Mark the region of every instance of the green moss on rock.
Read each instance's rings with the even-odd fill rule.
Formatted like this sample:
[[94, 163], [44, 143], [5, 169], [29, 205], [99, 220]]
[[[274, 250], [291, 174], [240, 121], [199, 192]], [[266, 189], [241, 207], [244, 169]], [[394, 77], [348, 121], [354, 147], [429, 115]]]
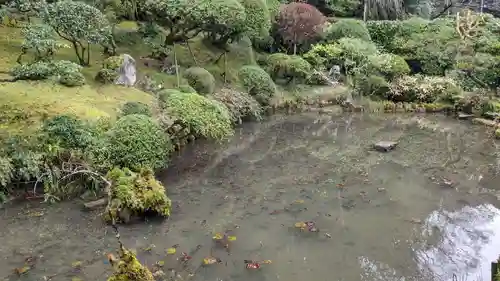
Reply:
[[149, 269], [140, 263], [135, 254], [131, 251], [123, 248], [120, 258], [113, 274], [113, 275], [108, 278], [107, 281], [155, 281], [153, 275]]
[[153, 171], [148, 169], [141, 170], [140, 172], [133, 172], [129, 169], [125, 168], [121, 169], [115, 168], [107, 173], [107, 177], [112, 183], [110, 194], [110, 204], [108, 205], [107, 212], [116, 219], [119, 219], [121, 211], [126, 210], [133, 214], [142, 214], [151, 213], [166, 217], [170, 215], [171, 206], [171, 202], [167, 195], [164, 187], [160, 182], [155, 179]]

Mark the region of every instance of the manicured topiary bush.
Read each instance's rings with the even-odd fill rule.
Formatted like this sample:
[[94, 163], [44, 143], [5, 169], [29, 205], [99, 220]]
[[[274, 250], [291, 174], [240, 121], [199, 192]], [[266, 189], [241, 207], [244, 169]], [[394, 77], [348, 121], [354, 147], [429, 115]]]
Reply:
[[179, 94], [183, 92], [178, 89], [162, 89], [158, 94], [158, 98], [161, 107], [165, 107], [165, 105], [167, 101], [169, 96], [173, 94]]
[[238, 75], [240, 81], [249, 94], [255, 98], [260, 104], [267, 105], [275, 94], [276, 90], [276, 86], [271, 78], [268, 73], [258, 66], [251, 65], [249, 66], [244, 66], [239, 70]]
[[380, 74], [384, 76], [390, 80], [410, 73], [410, 69], [408, 65], [404, 59], [400, 56], [392, 54], [377, 54], [368, 56], [368, 68], [370, 73]]
[[124, 116], [134, 114], [139, 114], [147, 116], [152, 116], [152, 112], [150, 107], [146, 104], [139, 102], [127, 102], [122, 106], [121, 111], [121, 115]]
[[180, 86], [179, 87], [179, 91], [180, 91], [184, 93], [196, 93], [196, 90], [192, 87], [188, 85], [182, 85]]
[[167, 99], [165, 105], [166, 111], [170, 118], [174, 120], [190, 131], [190, 133], [197, 137], [202, 137], [215, 140], [222, 140], [230, 136], [234, 133], [232, 126], [232, 121], [231, 116], [228, 110], [223, 104], [218, 101], [210, 99], [195, 93], [183, 93], [179, 92], [170, 94]]
[[217, 100], [223, 104], [227, 107], [231, 115], [232, 119], [234, 123], [241, 123], [244, 118], [251, 118], [255, 120], [260, 120], [261, 118], [262, 109], [260, 105], [255, 98], [253, 98], [250, 94], [229, 89], [222, 89], [213, 94], [213, 98]]
[[108, 156], [110, 164], [114, 166], [138, 169], [144, 167], [154, 169], [166, 167], [168, 158], [173, 148], [171, 141], [163, 132], [160, 126], [150, 117], [139, 114], [131, 114], [123, 117], [119, 119], [106, 134], [105, 140], [106, 152]]
[[325, 33], [325, 40], [330, 43], [334, 42], [340, 39], [345, 37], [356, 38], [367, 41], [371, 41], [370, 35], [368, 30], [365, 24], [362, 20], [350, 19], [340, 19], [334, 23], [329, 26]]
[[328, 70], [334, 65], [342, 65], [342, 56], [343, 52], [341, 48], [338, 44], [317, 44], [312, 46], [312, 48], [307, 53], [303, 55], [304, 59], [310, 63], [313, 67], [319, 70]]
[[51, 143], [56, 143], [64, 148], [85, 150], [86, 149], [94, 144], [96, 140], [96, 131], [91, 126], [75, 116], [71, 115], [59, 115], [46, 120], [43, 124], [41, 130], [48, 138]]
[[197, 93], [204, 94], [212, 94], [215, 89], [215, 80], [213, 76], [210, 72], [203, 68], [199, 67], [191, 67], [184, 72], [184, 76], [187, 80], [190, 86], [194, 88]]
[[449, 100], [451, 96], [458, 96], [462, 94], [462, 89], [458, 86], [457, 82], [450, 78], [442, 77], [425, 76], [419, 75], [415, 75], [413, 76], [403, 76], [394, 80], [391, 84], [390, 89], [390, 94], [389, 99], [394, 101], [409, 102], [417, 102], [432, 103], [440, 100]]
[[267, 64], [266, 69], [273, 79], [274, 80], [281, 78], [290, 80], [289, 82], [295, 79], [299, 82], [305, 81], [311, 73], [312, 69], [311, 65], [305, 60], [302, 57], [293, 55], [288, 55], [280, 53], [276, 53], [269, 56], [267, 60]]

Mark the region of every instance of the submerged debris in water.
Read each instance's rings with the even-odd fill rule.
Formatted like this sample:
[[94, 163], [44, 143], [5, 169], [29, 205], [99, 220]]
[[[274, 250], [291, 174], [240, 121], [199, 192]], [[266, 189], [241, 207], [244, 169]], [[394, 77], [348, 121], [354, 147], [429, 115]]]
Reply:
[[314, 232], [318, 232], [320, 230], [316, 227], [315, 222], [311, 221], [307, 221], [305, 222], [299, 222], [295, 223], [295, 228], [299, 228], [302, 231]]
[[21, 275], [26, 273], [32, 268], [29, 266], [23, 266], [25, 267], [17, 268], [14, 270], [17, 275]]
[[212, 257], [207, 257], [203, 259], [203, 265], [207, 265], [220, 264], [222, 263], [222, 260], [218, 258]]
[[141, 264], [138, 260], [133, 252], [122, 247], [121, 252], [120, 259], [115, 267], [115, 271], [111, 277], [109, 277], [107, 281], [120, 281], [124, 280], [133, 281], [154, 281], [153, 275], [149, 269]]
[[260, 269], [262, 264], [270, 264], [273, 262], [270, 260], [257, 261], [249, 260], [244, 260], [246, 270], [247, 269]]
[[233, 236], [229, 235], [229, 231], [227, 231], [223, 233], [216, 233], [213, 237], [214, 242], [218, 245], [229, 250], [230, 242], [232, 242], [236, 240], [236, 236]]

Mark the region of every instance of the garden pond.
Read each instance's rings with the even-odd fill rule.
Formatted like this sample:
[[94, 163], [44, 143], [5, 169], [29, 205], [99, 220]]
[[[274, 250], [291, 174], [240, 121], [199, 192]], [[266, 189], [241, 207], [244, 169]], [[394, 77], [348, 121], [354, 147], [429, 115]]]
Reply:
[[[129, 248], [135, 249], [140, 260], [148, 266], [160, 264], [164, 273], [158, 280], [270, 281], [275, 280], [355, 281], [360, 280], [490, 280], [490, 264], [500, 253], [500, 212], [497, 194], [500, 190], [500, 150], [487, 129], [448, 117], [425, 115], [329, 114], [306, 113], [292, 116], [277, 116], [265, 122], [245, 124], [228, 143], [217, 145], [199, 142], [176, 156], [167, 170], [159, 175], [173, 203], [172, 216], [167, 220], [151, 219], [119, 227], [122, 242]], [[105, 255], [117, 251], [118, 244], [112, 228], [102, 223], [100, 211], [82, 212], [81, 202], [71, 201], [51, 205], [32, 202], [0, 209], [0, 280], [104, 280], [113, 271]], [[226, 232], [235, 238], [226, 248], [214, 246], [213, 235]], [[373, 144], [384, 140], [397, 142], [395, 149], [387, 153], [372, 149]], [[220, 263], [201, 267], [203, 259], [210, 256], [220, 259]], [[260, 261], [260, 269], [248, 269], [244, 260]], [[19, 276], [13, 272], [27, 263], [34, 265]], [[192, 258], [186, 263], [178, 263], [183, 251]]]

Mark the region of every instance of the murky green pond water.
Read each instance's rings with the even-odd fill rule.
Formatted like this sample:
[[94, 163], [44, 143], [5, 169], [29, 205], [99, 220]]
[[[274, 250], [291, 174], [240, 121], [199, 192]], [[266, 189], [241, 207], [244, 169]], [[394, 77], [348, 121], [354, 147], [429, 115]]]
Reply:
[[[315, 113], [288, 117], [280, 117], [262, 124], [250, 124], [241, 129], [231, 142], [215, 149], [213, 145], [199, 144], [196, 150], [186, 150], [161, 177], [174, 203], [173, 216], [165, 222], [149, 221], [121, 227], [120, 231], [126, 246], [136, 249], [141, 260], [148, 265], [164, 260], [165, 281], [171, 276], [167, 268], [177, 268], [181, 280], [325, 280], [453, 280], [453, 273], [460, 279], [469, 274], [468, 280], [489, 280], [489, 264], [500, 252], [500, 214], [496, 192], [500, 190], [499, 172], [500, 164], [499, 150], [483, 128], [441, 117], [422, 118], [387, 115], [353, 115], [319, 116]], [[104, 280], [111, 271], [104, 254], [117, 250], [117, 244], [111, 229], [102, 225], [98, 212], [83, 213], [78, 202], [69, 202], [50, 206], [32, 203], [0, 210], [0, 280], [71, 280], [74, 276], [86, 280]], [[231, 244], [230, 251], [213, 247], [212, 234], [229, 230], [238, 238]], [[193, 258], [187, 268], [180, 270], [176, 255], [166, 255], [166, 249], [179, 243], [178, 251], [192, 253]], [[398, 141], [398, 148], [386, 154], [372, 150], [371, 145], [380, 140]], [[12, 276], [13, 269], [22, 266], [27, 257], [37, 257], [36, 267], [21, 277]], [[315, 221], [319, 233], [302, 233], [293, 227], [298, 221]], [[258, 270], [245, 269], [244, 259], [273, 261]], [[201, 259], [210, 255], [220, 258], [223, 264], [200, 268]], [[71, 264], [80, 260], [83, 266], [81, 272], [74, 272]]]

